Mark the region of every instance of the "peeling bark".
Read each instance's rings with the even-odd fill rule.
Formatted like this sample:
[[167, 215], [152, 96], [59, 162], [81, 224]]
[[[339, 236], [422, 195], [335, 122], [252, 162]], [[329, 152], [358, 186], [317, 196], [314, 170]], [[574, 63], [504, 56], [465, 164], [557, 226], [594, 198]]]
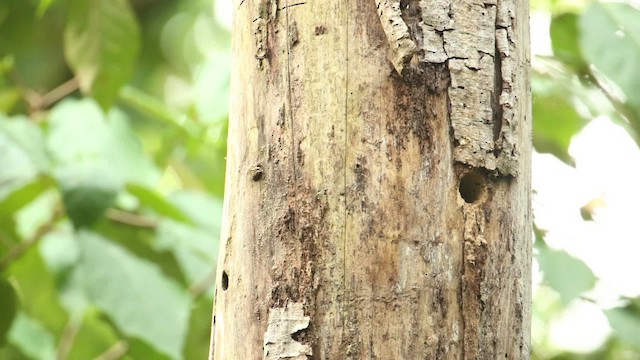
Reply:
[[234, 15], [232, 78], [225, 200], [220, 249], [211, 359], [307, 358], [330, 359], [529, 359], [531, 227], [530, 176], [531, 127], [528, 76], [528, 4], [523, 1], [382, 0], [326, 1], [244, 0]]
[[304, 315], [302, 304], [298, 303], [291, 303], [282, 308], [272, 308], [270, 311], [267, 325], [267, 329], [264, 335], [264, 360], [277, 360], [281, 359], [298, 360], [306, 360], [312, 353], [311, 347], [307, 344], [302, 344], [292, 338], [293, 335], [309, 326], [309, 317]]
[[[481, 167], [501, 175], [517, 176], [519, 153], [517, 144], [518, 134], [513, 133], [519, 128], [514, 122], [514, 112], [518, 107], [515, 94], [511, 53], [515, 53], [512, 24], [514, 0], [475, 0], [468, 3], [450, 0], [376, 0], [379, 16], [388, 40], [392, 57], [391, 62], [400, 75], [412, 82], [429, 81], [423, 69], [429, 65], [447, 63], [452, 82], [448, 88], [450, 112], [449, 118], [456, 143], [454, 155], [456, 161], [475, 167]], [[520, 45], [528, 48], [528, 43]]]

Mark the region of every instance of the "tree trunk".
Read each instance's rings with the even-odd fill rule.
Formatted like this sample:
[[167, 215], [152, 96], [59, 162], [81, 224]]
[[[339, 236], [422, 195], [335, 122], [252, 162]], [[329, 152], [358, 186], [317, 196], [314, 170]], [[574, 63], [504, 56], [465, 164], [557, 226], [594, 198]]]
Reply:
[[223, 228], [221, 238], [211, 358], [218, 359], [529, 359], [531, 228], [530, 197], [531, 124], [529, 82], [528, 3], [518, 0], [305, 0], [235, 0], [234, 9], [232, 91]]

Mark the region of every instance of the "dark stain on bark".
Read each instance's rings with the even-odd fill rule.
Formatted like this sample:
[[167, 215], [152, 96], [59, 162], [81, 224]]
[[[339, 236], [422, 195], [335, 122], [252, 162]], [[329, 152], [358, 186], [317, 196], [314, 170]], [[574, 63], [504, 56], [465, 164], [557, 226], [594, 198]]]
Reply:
[[[282, 214], [275, 223], [274, 233], [279, 235], [276, 244], [285, 255], [282, 264], [276, 264], [272, 270], [272, 291], [267, 307], [281, 307], [291, 302], [303, 303], [305, 315], [315, 318], [315, 300], [319, 280], [315, 271], [318, 267], [317, 260], [319, 256], [318, 248], [319, 244], [327, 235], [324, 224], [327, 207], [326, 199], [317, 195], [317, 190], [310, 185], [310, 181], [299, 179], [298, 184], [289, 187], [286, 194], [286, 208], [282, 210]], [[300, 331], [295, 335], [299, 342], [313, 346], [317, 340], [312, 322], [308, 328]], [[283, 272], [285, 268], [291, 269], [287, 272]]]

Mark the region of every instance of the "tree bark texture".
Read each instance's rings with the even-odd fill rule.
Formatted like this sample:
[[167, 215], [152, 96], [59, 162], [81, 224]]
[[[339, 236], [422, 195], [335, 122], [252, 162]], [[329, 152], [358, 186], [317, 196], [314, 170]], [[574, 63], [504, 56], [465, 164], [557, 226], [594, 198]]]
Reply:
[[531, 119], [530, 115], [528, 5], [524, 0], [235, 0], [232, 83], [225, 200], [211, 350], [211, 359], [529, 359], [531, 228], [530, 192]]

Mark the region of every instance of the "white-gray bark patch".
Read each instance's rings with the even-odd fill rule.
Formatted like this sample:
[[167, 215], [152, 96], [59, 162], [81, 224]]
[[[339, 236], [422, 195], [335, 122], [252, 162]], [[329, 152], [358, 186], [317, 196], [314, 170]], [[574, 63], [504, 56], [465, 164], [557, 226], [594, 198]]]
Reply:
[[[456, 161], [475, 167], [482, 167], [498, 174], [516, 176], [519, 154], [516, 142], [517, 122], [515, 88], [516, 84], [514, 72], [515, 64], [511, 56], [516, 51], [513, 33], [514, 0], [475, 0], [467, 1], [441, 0], [423, 0], [403, 2], [399, 0], [376, 0], [379, 17], [390, 46], [391, 62], [398, 73], [409, 80], [413, 74], [421, 73], [420, 67], [431, 64], [448, 63], [451, 82], [448, 91], [450, 106], [449, 116], [454, 140], [454, 157]], [[403, 15], [412, 11], [419, 11], [420, 17], [408, 17]], [[420, 9], [407, 9], [415, 5]]]
[[277, 360], [281, 359], [298, 360], [304, 360], [313, 354], [310, 346], [306, 344], [302, 344], [292, 338], [292, 334], [305, 329], [309, 326], [310, 317], [304, 315], [303, 306], [301, 303], [292, 303], [283, 308], [270, 308], [267, 329], [264, 335], [264, 360]]

